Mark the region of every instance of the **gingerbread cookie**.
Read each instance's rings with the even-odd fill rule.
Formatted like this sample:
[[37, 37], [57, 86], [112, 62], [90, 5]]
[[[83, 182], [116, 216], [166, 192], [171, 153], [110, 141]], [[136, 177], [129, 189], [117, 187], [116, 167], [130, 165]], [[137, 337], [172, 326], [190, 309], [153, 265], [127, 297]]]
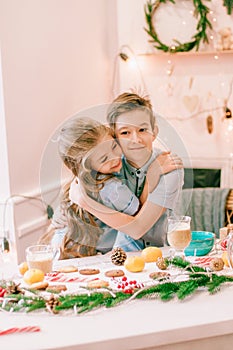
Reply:
[[62, 273], [68, 273], [77, 272], [78, 270], [79, 269], [75, 266], [71, 265], [70, 266], [66, 266], [62, 267], [57, 270], [58, 271]]
[[96, 280], [88, 282], [87, 287], [90, 288], [105, 288], [109, 286], [109, 283], [107, 281], [101, 280]]
[[110, 270], [105, 272], [105, 276], [108, 277], [120, 277], [125, 275], [124, 271], [120, 269], [116, 269], [114, 270]]
[[85, 268], [87, 269], [83, 269], [79, 270], [79, 273], [83, 275], [90, 275], [99, 274], [100, 272], [100, 270], [99, 269], [89, 268]]
[[153, 279], [156, 279], [161, 280], [166, 279], [170, 277], [170, 273], [166, 272], [156, 271], [157, 272], [153, 272], [149, 274], [149, 277]]
[[49, 285], [48, 282], [44, 281], [40, 282], [36, 282], [30, 285], [30, 289], [37, 290], [45, 290], [48, 286]]
[[51, 285], [46, 288], [46, 291], [52, 293], [60, 293], [62, 291], [66, 291], [67, 289], [66, 285], [60, 284], [62, 285]]

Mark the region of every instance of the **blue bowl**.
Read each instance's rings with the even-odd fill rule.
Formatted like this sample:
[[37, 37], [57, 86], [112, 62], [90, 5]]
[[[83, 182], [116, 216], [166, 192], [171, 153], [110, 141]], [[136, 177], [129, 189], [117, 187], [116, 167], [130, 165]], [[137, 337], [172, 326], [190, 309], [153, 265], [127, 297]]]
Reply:
[[203, 256], [208, 254], [212, 249], [214, 245], [215, 239], [215, 234], [211, 232], [201, 231], [193, 231], [191, 232], [192, 236], [192, 239], [189, 245], [184, 251], [186, 256]]

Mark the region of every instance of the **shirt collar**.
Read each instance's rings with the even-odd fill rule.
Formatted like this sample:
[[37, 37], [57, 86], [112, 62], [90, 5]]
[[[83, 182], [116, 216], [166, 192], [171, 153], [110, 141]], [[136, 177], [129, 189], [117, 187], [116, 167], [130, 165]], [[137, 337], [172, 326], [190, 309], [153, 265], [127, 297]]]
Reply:
[[149, 159], [141, 168], [136, 168], [129, 164], [124, 156], [123, 160], [124, 158], [125, 169], [132, 175], [134, 175], [140, 178], [146, 176], [149, 165], [151, 164], [156, 157], [156, 153], [157, 152], [153, 151], [150, 158]]

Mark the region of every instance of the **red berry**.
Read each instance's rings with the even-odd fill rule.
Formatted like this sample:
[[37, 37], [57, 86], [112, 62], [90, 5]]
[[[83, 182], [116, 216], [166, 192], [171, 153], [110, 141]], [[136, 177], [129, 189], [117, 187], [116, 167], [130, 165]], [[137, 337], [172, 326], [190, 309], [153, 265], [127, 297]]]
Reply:
[[122, 281], [127, 281], [127, 277], [125, 275], [123, 278], [122, 276]]
[[129, 289], [125, 289], [124, 292], [127, 294], [132, 294], [133, 293], [133, 289], [131, 288], [127, 288]]

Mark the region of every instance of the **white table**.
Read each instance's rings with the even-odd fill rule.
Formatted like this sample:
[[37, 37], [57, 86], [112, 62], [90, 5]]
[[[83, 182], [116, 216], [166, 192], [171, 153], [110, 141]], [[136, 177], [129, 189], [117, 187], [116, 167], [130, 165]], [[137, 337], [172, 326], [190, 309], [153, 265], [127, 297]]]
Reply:
[[[141, 349], [180, 350], [187, 349], [230, 350], [233, 346], [233, 285], [221, 286], [221, 291], [211, 296], [204, 290], [183, 301], [173, 300], [165, 303], [158, 300], [137, 300], [109, 309], [100, 309], [81, 315], [70, 315], [66, 316], [46, 314], [42, 312], [27, 314], [18, 313], [10, 314], [0, 311], [0, 329], [36, 325], [41, 327], [41, 331], [37, 333], [14, 334], [0, 337], [0, 348], [6, 350], [43, 350], [47, 349], [98, 350], [126, 350]], [[102, 257], [92, 257], [83, 259], [59, 261], [57, 266], [75, 264], [79, 266], [99, 266], [101, 270], [105, 270], [116, 267], [111, 264], [108, 256]], [[14, 266], [8, 265], [8, 271], [3, 267], [4, 275], [12, 273]], [[127, 274], [137, 279], [139, 274]]]

